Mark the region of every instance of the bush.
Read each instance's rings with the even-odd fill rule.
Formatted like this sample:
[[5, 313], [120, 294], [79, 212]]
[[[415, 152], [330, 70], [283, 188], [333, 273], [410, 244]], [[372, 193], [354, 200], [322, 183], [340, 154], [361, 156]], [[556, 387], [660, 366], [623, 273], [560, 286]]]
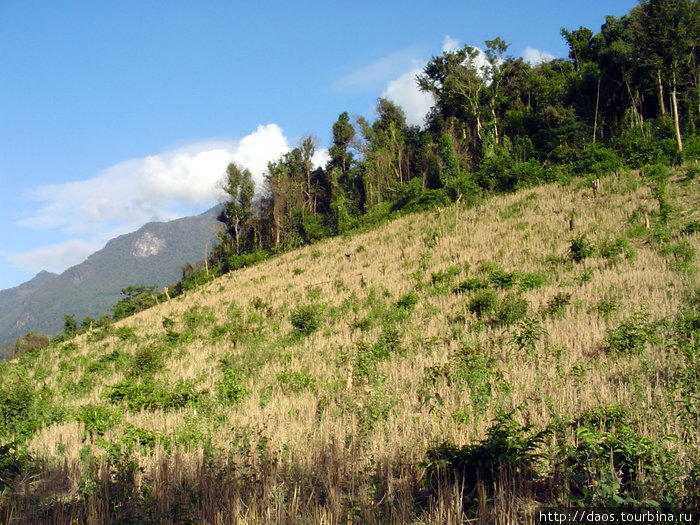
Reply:
[[460, 282], [454, 290], [454, 293], [464, 293], [470, 291], [478, 290], [484, 288], [488, 286], [487, 282], [481, 279], [475, 278], [469, 278], [461, 282]]
[[16, 375], [4, 381], [0, 388], [0, 436], [6, 437], [20, 435], [26, 435], [32, 432], [36, 426], [33, 420], [33, 406], [36, 398], [36, 394], [29, 381]]
[[526, 479], [537, 479], [536, 467], [542, 455], [537, 452], [549, 434], [549, 430], [536, 432], [532, 425], [520, 425], [513, 417], [513, 412], [496, 418], [493, 425], [488, 429], [486, 439], [474, 444], [459, 447], [447, 442], [426, 451], [427, 461], [422, 464], [426, 469], [426, 477], [434, 486], [442, 480], [461, 483], [465, 493], [472, 492], [480, 481], [487, 490], [492, 490], [493, 485], [504, 478], [517, 476]]
[[511, 325], [525, 317], [528, 310], [528, 304], [526, 300], [518, 295], [514, 294], [509, 294], [500, 301], [493, 317], [493, 323], [498, 325], [505, 326]]
[[231, 368], [224, 369], [223, 377], [217, 384], [217, 392], [220, 398], [229, 404], [235, 404], [239, 402], [247, 395], [247, 391], [245, 387], [242, 383], [243, 379], [242, 373], [235, 369]]
[[581, 235], [571, 240], [568, 251], [568, 258], [572, 261], [578, 263], [591, 256], [594, 252], [594, 245], [589, 241], [585, 235]]
[[164, 359], [163, 354], [160, 348], [153, 346], [143, 347], [138, 349], [133, 356], [131, 365], [127, 375], [139, 377], [153, 374], [164, 367]]
[[655, 330], [654, 326], [648, 323], [646, 314], [638, 313], [628, 319], [622, 322], [617, 328], [608, 330], [604, 345], [605, 351], [622, 354], [639, 354], [643, 352], [647, 343], [654, 341], [655, 335]]
[[675, 499], [674, 491], [678, 468], [674, 461], [674, 454], [665, 450], [660, 442], [638, 434], [631, 427], [625, 412], [615, 405], [587, 412], [571, 424], [576, 433], [577, 443], [575, 447], [562, 447], [562, 455], [565, 466], [565, 473], [571, 485], [570, 501], [581, 506], [617, 507], [623, 505], [636, 505], [657, 506], [659, 498], [667, 504], [673, 504]]
[[479, 318], [481, 318], [496, 308], [498, 304], [498, 296], [493, 290], [487, 289], [481, 289], [476, 292], [469, 302], [469, 310]]
[[303, 336], [305, 335], [309, 335], [317, 330], [321, 323], [321, 309], [318, 305], [312, 304], [298, 306], [291, 314], [290, 321], [296, 333]]
[[534, 273], [524, 273], [520, 275], [519, 280], [518, 287], [519, 291], [523, 292], [538, 288], [543, 286], [545, 282], [545, 277], [540, 274]]
[[108, 406], [100, 404], [89, 404], [79, 407], [76, 419], [84, 425], [86, 430], [89, 434], [91, 439], [96, 435], [102, 437], [107, 430], [117, 424], [121, 419], [121, 413], [118, 411]]
[[571, 302], [571, 293], [561, 292], [550, 298], [544, 310], [545, 314], [555, 317], [562, 317], [565, 315], [567, 307]]
[[283, 390], [295, 393], [298, 393], [307, 389], [313, 389], [315, 385], [315, 378], [309, 374], [301, 371], [295, 371], [285, 370], [277, 374], [277, 380], [280, 384]]

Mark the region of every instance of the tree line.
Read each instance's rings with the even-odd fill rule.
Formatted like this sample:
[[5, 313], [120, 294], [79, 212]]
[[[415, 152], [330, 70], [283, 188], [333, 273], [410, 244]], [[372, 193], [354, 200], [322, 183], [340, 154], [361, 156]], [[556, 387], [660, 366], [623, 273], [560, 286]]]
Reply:
[[485, 41], [483, 51], [469, 45], [432, 58], [415, 80], [421, 90], [435, 97], [424, 128], [407, 125], [403, 110], [388, 99], [379, 98], [374, 122], [342, 112], [333, 125], [328, 164], [314, 168], [311, 160], [319, 141], [306, 135], [298, 146], [268, 166], [262, 192], [257, 195], [250, 171], [230, 163], [223, 186], [228, 198], [218, 219], [225, 225], [219, 246], [212, 252], [211, 263], [218, 273], [235, 269], [275, 253], [341, 233], [404, 210], [414, 210], [461, 199], [467, 202], [488, 193], [510, 191], [543, 182], [655, 163], [676, 164], [699, 157], [700, 145], [695, 131], [700, 121], [700, 68], [697, 45], [700, 28], [700, 8], [697, 0], [648, 0], [621, 17], [608, 16], [597, 34], [585, 27], [561, 30], [570, 55], [534, 65], [508, 54], [509, 44], [499, 37]]

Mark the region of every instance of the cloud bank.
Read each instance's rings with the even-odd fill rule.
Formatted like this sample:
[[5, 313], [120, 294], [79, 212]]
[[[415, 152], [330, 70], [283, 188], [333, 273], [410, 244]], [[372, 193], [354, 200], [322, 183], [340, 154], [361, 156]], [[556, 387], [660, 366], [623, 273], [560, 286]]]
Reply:
[[534, 66], [555, 59], [556, 57], [548, 52], [539, 50], [530, 46], [527, 46], [522, 54], [523, 59], [527, 62]]
[[17, 224], [22, 227], [44, 230], [55, 230], [58, 237], [70, 237], [65, 241], [24, 253], [6, 255], [5, 258], [18, 268], [35, 271], [42, 269], [58, 272], [83, 261], [85, 257], [103, 246], [106, 241], [120, 234], [136, 230], [146, 222], [168, 220], [202, 211], [204, 207], [212, 205], [223, 196], [218, 184], [230, 162], [235, 162], [251, 171], [257, 184], [261, 185], [264, 172], [268, 164], [291, 149], [287, 140], [278, 124], [259, 125], [256, 130], [240, 140], [199, 143], [148, 157], [124, 161], [106, 169], [90, 179], [42, 186], [29, 193], [29, 199], [39, 203], [39, 208]]

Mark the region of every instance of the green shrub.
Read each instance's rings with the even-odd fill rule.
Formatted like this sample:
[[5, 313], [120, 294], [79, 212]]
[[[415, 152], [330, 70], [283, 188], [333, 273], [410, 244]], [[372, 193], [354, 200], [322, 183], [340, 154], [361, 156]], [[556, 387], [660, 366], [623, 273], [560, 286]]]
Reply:
[[454, 293], [463, 293], [480, 289], [488, 287], [488, 283], [484, 280], [476, 278], [469, 278], [461, 282], [460, 282], [454, 290]]
[[418, 295], [414, 292], [408, 292], [399, 298], [394, 305], [394, 309], [406, 312], [412, 312], [419, 299]]
[[628, 240], [622, 236], [614, 240], [609, 239], [603, 242], [599, 249], [600, 256], [607, 259], [614, 264], [618, 263], [622, 258], [631, 259], [634, 254], [633, 250], [630, 248]]
[[695, 250], [691, 244], [687, 240], [664, 247], [661, 251], [661, 253], [671, 258], [670, 264], [672, 268], [678, 271], [687, 271], [691, 269], [693, 261], [695, 257]]
[[129, 410], [136, 411], [144, 409], [148, 410], [161, 409], [167, 410], [182, 408], [196, 404], [208, 391], [197, 391], [195, 380], [180, 380], [171, 385], [161, 381], [155, 381], [151, 376], [138, 380], [132, 377], [118, 383], [112, 387], [107, 395], [108, 399], [114, 404], [125, 403]]
[[570, 240], [570, 243], [568, 251], [568, 258], [572, 261], [578, 263], [591, 256], [594, 252], [594, 245], [588, 240], [586, 236], [582, 234], [582, 235]]
[[694, 235], [700, 233], [700, 220], [695, 220], [686, 224], [681, 230], [681, 234], [686, 235]]
[[489, 492], [495, 484], [507, 478], [516, 477], [523, 479], [534, 479], [538, 477], [536, 468], [542, 456], [538, 451], [550, 433], [548, 430], [537, 432], [532, 425], [522, 425], [515, 421], [512, 413], [496, 417], [493, 425], [488, 429], [486, 439], [473, 444], [460, 447], [447, 442], [428, 450], [426, 454], [427, 459], [422, 465], [426, 470], [426, 477], [435, 488], [441, 481], [460, 483], [463, 490], [468, 493], [474, 490], [480, 481]]
[[560, 292], [549, 299], [544, 309], [544, 314], [554, 317], [562, 317], [566, 314], [566, 310], [571, 301], [571, 293]]
[[523, 292], [542, 287], [546, 281], [545, 277], [540, 274], [534, 273], [522, 273], [519, 277], [518, 287], [519, 291]]
[[133, 354], [131, 365], [128, 372], [128, 375], [140, 377], [142, 376], [151, 375], [160, 370], [164, 367], [164, 358], [162, 350], [155, 346], [141, 347]]
[[7, 437], [19, 435], [27, 435], [33, 431], [36, 426], [33, 415], [33, 407], [36, 397], [36, 393], [30, 382], [17, 374], [14, 375], [4, 380], [3, 384], [0, 384], [0, 437]]
[[576, 434], [576, 446], [562, 446], [560, 454], [564, 464], [564, 472], [570, 484], [569, 500], [577, 506], [598, 506], [610, 508], [626, 505], [658, 506], [660, 501], [666, 504], [675, 504], [679, 465], [674, 460], [675, 453], [663, 449], [662, 442], [638, 434], [632, 428], [625, 412], [615, 405], [587, 412], [571, 424]]
[[623, 322], [616, 328], [608, 330], [604, 345], [604, 349], [609, 352], [623, 354], [639, 354], [643, 352], [646, 344], [654, 341], [655, 337], [655, 327], [647, 321], [647, 316], [641, 313], [637, 313]]
[[495, 287], [503, 289], [507, 289], [511, 288], [516, 284], [518, 280], [518, 276], [516, 272], [507, 272], [499, 267], [495, 267], [497, 268], [492, 269], [488, 276], [489, 280]]
[[102, 437], [107, 430], [121, 421], [121, 412], [108, 406], [101, 404], [88, 404], [80, 407], [76, 415], [76, 419], [84, 425], [86, 431], [92, 440], [96, 436]]
[[222, 379], [217, 382], [217, 393], [222, 400], [229, 404], [235, 404], [239, 402], [247, 395], [247, 391], [245, 387], [242, 383], [244, 378], [241, 372], [232, 368], [228, 368], [224, 370]]
[[529, 318], [522, 321], [512, 335], [512, 343], [518, 351], [524, 351], [533, 352], [542, 341], [546, 339], [549, 335], [545, 327], [543, 327], [540, 320], [536, 318]]
[[305, 335], [309, 335], [317, 330], [321, 323], [321, 309], [319, 305], [315, 304], [309, 304], [305, 305], [301, 305], [293, 310], [290, 317], [290, 321], [296, 333], [303, 336]]
[[525, 299], [516, 294], [508, 294], [499, 303], [493, 316], [492, 322], [497, 325], [506, 326], [513, 324], [524, 318], [527, 313], [529, 305]]
[[493, 290], [487, 289], [481, 289], [476, 292], [469, 302], [469, 310], [480, 318], [481, 318], [495, 309], [498, 304], [498, 296]]
[[478, 414], [484, 413], [496, 388], [503, 385], [503, 375], [496, 367], [496, 359], [480, 347], [472, 347], [468, 346], [451, 355], [447, 371], [447, 377], [458, 386], [462, 387], [466, 386], [470, 392], [473, 411]]
[[313, 389], [315, 385], [315, 378], [310, 374], [300, 371], [295, 371], [285, 370], [278, 373], [276, 378], [283, 390], [295, 393], [298, 393], [308, 389]]
[[17, 443], [0, 444], [0, 498], [5, 490], [11, 487], [15, 479], [19, 477], [26, 468], [27, 464], [31, 461], [31, 458], [25, 450], [20, 449]]

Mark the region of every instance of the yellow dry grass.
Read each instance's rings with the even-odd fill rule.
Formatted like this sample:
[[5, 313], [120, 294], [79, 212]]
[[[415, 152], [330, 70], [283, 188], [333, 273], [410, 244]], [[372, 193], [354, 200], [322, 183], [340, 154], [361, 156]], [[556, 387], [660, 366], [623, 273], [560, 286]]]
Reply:
[[[203, 415], [192, 408], [125, 413], [123, 422], [107, 432], [106, 440], [117, 440], [127, 423], [170, 436], [188, 431], [206, 437], [213, 448], [227, 454], [242, 431], [247, 432], [249, 452], [263, 445], [281, 463], [311, 470], [329, 464], [329, 475], [343, 479], [343, 468], [370, 472], [384, 465], [414, 465], [391, 473], [389, 493], [399, 496], [429, 447], [446, 440], [462, 445], [483, 438], [497, 412], [520, 407], [522, 420], [544, 428], [554, 417], [570, 418], [590, 408], [617, 404], [637, 415], [641, 432], [652, 437], [683, 432], [674, 418], [644, 418], [644, 414], [670, 402], [658, 385], [627, 380], [650, 368], [661, 374], [672, 364], [664, 350], [651, 346], [644, 355], [620, 357], [601, 351], [606, 331], [640, 310], [652, 320], [669, 318], [677, 313], [684, 291], [696, 285], [696, 273], [677, 271], [654, 245], [630, 238], [636, 257], [613, 264], [597, 254], [578, 264], [563, 262], [572, 236], [584, 234], [597, 244], [623, 235], [638, 210], [653, 212], [659, 207], [649, 188], [635, 173], [602, 178], [603, 189], [595, 199], [583, 182], [564, 187], [554, 184], [491, 199], [472, 209], [455, 206], [396, 219], [372, 231], [334, 238], [285, 254], [254, 267], [235, 272], [117, 324], [135, 330], [136, 341], [121, 341], [113, 336], [91, 344], [85, 335], [77, 338], [77, 349], [66, 359], [59, 350], [46, 357], [47, 386], [60, 392], [60, 361], [67, 359], [81, 363], [71, 374], [76, 380], [84, 375], [86, 363], [117, 348], [130, 355], [164, 336], [163, 318], [172, 319], [181, 329], [183, 316], [191, 309], [212, 310], [216, 322], [194, 327], [194, 341], [173, 348], [158, 376], [172, 383], [191, 379], [213, 395], [222, 376], [221, 358], [253, 359], [252, 350], [266, 357], [244, 381], [248, 395], [234, 407], [215, 404]], [[457, 281], [477, 275], [480, 263], [496, 262], [506, 270], [545, 274], [546, 285], [523, 293], [531, 316], [540, 316], [547, 335], [532, 352], [517, 351], [511, 340], [516, 327], [484, 326], [468, 309], [469, 296], [450, 292]], [[426, 387], [427, 370], [450, 362], [455, 353], [468, 346], [487, 348], [508, 388], [493, 391], [482, 411], [475, 411], [471, 390], [441, 379]], [[352, 372], [358, 343], [375, 343], [383, 330], [379, 323], [363, 329], [360, 322], [369, 315], [370, 303], [390, 305], [412, 290], [419, 296], [415, 311], [399, 327], [402, 352], [372, 364], [370, 379]], [[169, 455], [159, 445], [153, 453], [143, 451], [138, 459], [146, 476], [168, 483], [203, 464], [202, 447], [176, 447]], [[82, 427], [74, 421], [43, 428], [31, 441], [30, 450], [37, 456], [52, 456], [61, 442], [66, 461], [75, 462], [86, 441]], [[289, 314], [300, 304], [323, 304], [326, 313], [318, 331], [306, 337], [293, 337]], [[121, 372], [98, 378], [87, 393], [65, 398], [66, 406], [74, 408], [87, 403], [103, 403], [109, 388], [125, 377]], [[674, 185], [669, 198], [684, 211], [685, 221], [700, 217], [698, 181], [686, 186]], [[235, 344], [230, 339], [210, 337], [212, 327], [230, 322], [230, 305], [238, 307], [248, 335]], [[454, 494], [443, 494], [445, 503], [424, 515], [425, 523], [459, 523]], [[284, 371], [300, 372], [313, 378], [313, 386], [295, 391], [283, 387], [279, 378]], [[431, 287], [431, 274], [455, 266], [461, 271], [444, 294]], [[571, 294], [566, 316], [541, 315], [549, 301], [560, 293]], [[340, 506], [340, 494], [328, 493], [326, 507], [316, 509], [318, 522], [335, 523], [333, 508]], [[618, 308], [605, 317], [595, 307], [602, 301], [615, 301]], [[241, 523], [263, 519], [243, 507], [237, 512]], [[288, 501], [270, 506], [280, 517], [285, 513], [274, 505], [298, 506], [304, 502]], [[697, 253], [700, 243], [697, 235], [687, 238]], [[637, 226], [643, 225], [644, 213], [636, 215]]]

